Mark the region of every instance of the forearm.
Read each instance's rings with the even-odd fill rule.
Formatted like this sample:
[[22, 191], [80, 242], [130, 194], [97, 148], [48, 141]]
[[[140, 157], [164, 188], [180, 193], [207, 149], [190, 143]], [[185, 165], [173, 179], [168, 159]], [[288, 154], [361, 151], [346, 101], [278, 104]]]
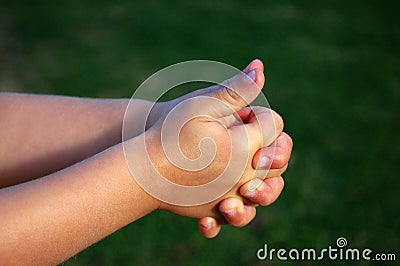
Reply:
[[121, 145], [120, 144], [80, 163], [48, 176], [25, 183], [0, 190], [0, 204], [1, 208], [0, 217], [0, 254], [2, 254], [2, 262], [12, 265], [31, 264], [47, 265], [59, 263], [106, 236], [157, 208], [157, 202], [143, 191], [134, 181], [126, 165]]
[[[129, 99], [94, 99], [70, 97], [41, 95], [16, 94], [2, 93], [0, 97], [0, 147], [0, 187], [16, 184], [52, 173], [91, 156], [111, 146], [121, 142], [121, 136], [122, 122]], [[138, 127], [131, 130], [137, 135], [143, 132], [143, 128], [138, 125], [144, 124], [143, 110], [151, 108], [152, 104], [145, 101], [135, 100], [134, 105], [138, 115], [134, 119]]]

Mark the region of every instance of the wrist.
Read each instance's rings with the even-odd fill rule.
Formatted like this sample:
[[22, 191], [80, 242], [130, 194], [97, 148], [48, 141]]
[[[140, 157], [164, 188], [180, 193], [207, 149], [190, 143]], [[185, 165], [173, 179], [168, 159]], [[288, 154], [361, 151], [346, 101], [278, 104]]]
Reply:
[[140, 134], [139, 136], [129, 139], [123, 142], [122, 145], [123, 152], [126, 169], [129, 173], [129, 175], [140, 194], [137, 198], [143, 199], [150, 208], [150, 211], [152, 211], [160, 208], [161, 201], [152, 195], [148, 188], [151, 184], [151, 182], [154, 177], [152, 169], [152, 165], [147, 154], [149, 154], [144, 144], [145, 142], [145, 134]]

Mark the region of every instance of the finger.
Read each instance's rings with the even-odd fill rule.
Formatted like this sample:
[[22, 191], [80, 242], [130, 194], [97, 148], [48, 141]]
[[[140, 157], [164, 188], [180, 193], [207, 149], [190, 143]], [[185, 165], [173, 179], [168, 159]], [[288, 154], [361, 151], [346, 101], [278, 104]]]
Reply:
[[216, 219], [215, 219], [211, 217], [203, 217], [205, 218], [198, 219], [198, 227], [199, 231], [204, 237], [209, 238], [213, 238], [218, 235], [219, 231], [220, 233], [221, 226]]
[[282, 118], [274, 111], [268, 108], [256, 106], [257, 107], [249, 107], [253, 111], [249, 114], [249, 118], [246, 128], [248, 129], [249, 137], [256, 141], [260, 147], [266, 147], [272, 144], [282, 132], [284, 126]]
[[[220, 87], [219, 85], [214, 85], [203, 89], [199, 89], [195, 91], [189, 93], [179, 98], [182, 100], [194, 97], [208, 94], [217, 90], [221, 88]], [[254, 69], [258, 69], [262, 71], [263, 72], [264, 71], [264, 67], [262, 61], [258, 59], [254, 59], [249, 63], [243, 71], [245, 73], [247, 73]], [[261, 89], [263, 86], [263, 84], [260, 83], [259, 85]]]
[[250, 181], [244, 184], [240, 188], [240, 194], [253, 202], [262, 206], [266, 206], [271, 204], [277, 200], [282, 191], [284, 187], [284, 179], [280, 176], [278, 177], [274, 177], [265, 179], [264, 181], [258, 180], [259, 184], [255, 189], [250, 189], [254, 184], [255, 180]]
[[288, 165], [288, 163], [281, 168], [277, 169], [262, 170], [258, 170], [255, 172], [260, 171], [266, 171], [266, 174], [264, 174], [263, 178], [259, 178], [263, 180], [269, 178], [273, 177], [277, 177], [281, 176], [287, 169]]
[[285, 171], [287, 170], [288, 164], [286, 164], [281, 168], [277, 169], [257, 170], [253, 173], [253, 177], [252, 178], [251, 183], [249, 183], [249, 190], [251, 190], [257, 187], [261, 184], [260, 183], [259, 181], [262, 181], [266, 179], [271, 178], [282, 176]]
[[242, 71], [246, 73], [254, 69], [261, 69], [259, 70], [264, 71], [264, 67], [262, 61], [258, 59], [255, 59], [250, 62], [250, 64]]
[[251, 222], [254, 218], [256, 214], [256, 210], [254, 206], [244, 205], [242, 201], [236, 198], [229, 198], [224, 200], [220, 202], [219, 209], [221, 213], [222, 213], [229, 224], [236, 227], [242, 227], [246, 225]]
[[282, 168], [287, 165], [290, 158], [291, 153], [293, 145], [293, 142], [290, 136], [284, 132], [269, 146], [262, 148], [256, 152], [253, 158], [253, 168], [258, 170], [273, 169], [277, 169]]
[[234, 114], [241, 109], [245, 107], [255, 100], [261, 91], [261, 89], [264, 85], [264, 76], [263, 72], [259, 69], [252, 69], [249, 73], [239, 72], [236, 76], [221, 83], [216, 90], [211, 92], [204, 96], [210, 96], [215, 98], [219, 100], [220, 104], [215, 104], [208, 106], [209, 114], [216, 118], [227, 116]]

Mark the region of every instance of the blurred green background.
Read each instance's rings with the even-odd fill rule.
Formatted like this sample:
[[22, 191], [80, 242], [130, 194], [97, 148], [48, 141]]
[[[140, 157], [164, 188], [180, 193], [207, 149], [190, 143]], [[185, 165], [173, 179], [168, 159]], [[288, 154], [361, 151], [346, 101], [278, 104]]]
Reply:
[[[65, 265], [271, 265], [303, 264], [302, 262], [258, 261], [256, 251], [266, 243], [272, 248], [313, 248], [320, 249], [336, 245], [336, 239], [341, 236], [347, 238], [349, 248], [369, 248], [376, 252], [395, 253], [399, 261], [400, 231], [399, 194], [400, 190], [399, 161], [400, 40], [399, 5], [394, 1], [356, 1], [340, 0], [318, 1], [140, 1], [50, 1], [0, 1], [0, 91], [12, 91], [96, 97], [130, 97], [137, 86], [157, 70], [174, 63], [194, 59], [207, 59], [220, 61], [243, 69], [251, 59], [259, 58], [264, 61], [268, 80], [265, 92], [272, 107], [284, 117], [286, 130], [292, 137], [295, 144], [289, 169], [285, 175], [286, 187], [278, 201], [269, 207], [258, 208], [258, 216], [249, 226], [239, 229], [225, 226], [219, 236], [213, 240], [203, 239], [197, 231], [195, 220], [175, 216], [168, 213], [156, 212], [130, 225], [70, 259]], [[368, 265], [374, 262], [357, 262], [361, 265]], [[350, 262], [337, 263], [346, 266]]]

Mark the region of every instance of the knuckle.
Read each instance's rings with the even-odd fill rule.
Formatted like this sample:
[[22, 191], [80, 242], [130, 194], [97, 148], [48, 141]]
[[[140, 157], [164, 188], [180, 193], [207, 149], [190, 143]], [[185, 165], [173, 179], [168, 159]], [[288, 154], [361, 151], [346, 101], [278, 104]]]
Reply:
[[270, 205], [275, 202], [278, 198], [283, 188], [284, 183], [282, 178], [278, 178], [278, 181], [279, 185], [277, 186], [273, 186], [270, 184], [265, 182], [264, 185], [265, 183], [266, 188], [262, 191], [259, 194], [259, 201], [258, 203], [262, 206], [266, 206]]
[[280, 193], [282, 191], [285, 185], [285, 182], [283, 178], [281, 177], [279, 178], [278, 178], [281, 188]]
[[238, 102], [242, 104], [244, 101], [242, 97], [238, 94], [233, 81], [230, 79], [225, 81], [225, 85], [224, 83], [223, 86], [222, 90], [220, 90], [222, 99], [227, 101], [229, 104], [236, 105]]
[[293, 148], [293, 140], [290, 135], [289, 135], [286, 133], [284, 133], [288, 141], [290, 149], [292, 146]]
[[262, 206], [267, 206], [272, 204], [277, 198], [277, 196], [273, 195], [269, 196], [266, 196], [259, 204]]
[[274, 118], [274, 122], [277, 130], [280, 132], [282, 132], [284, 127], [284, 122], [281, 116], [277, 113], [273, 111]]
[[219, 90], [218, 90], [216, 94], [216, 98], [222, 101], [221, 103], [223, 104], [227, 104], [226, 103], [230, 105], [234, 104], [235, 102], [236, 101], [232, 92], [231, 93], [229, 88], [224, 87]]
[[274, 155], [274, 164], [276, 168], [283, 168], [285, 166], [286, 162], [286, 157], [287, 157], [284, 152], [280, 152], [280, 150], [278, 147]]
[[[274, 200], [274, 193], [271, 193], [269, 192], [264, 191], [260, 193], [260, 205], [262, 206], [266, 206], [272, 204]], [[265, 184], [268, 188], [268, 191], [272, 191], [272, 187], [268, 184], [265, 183]]]

